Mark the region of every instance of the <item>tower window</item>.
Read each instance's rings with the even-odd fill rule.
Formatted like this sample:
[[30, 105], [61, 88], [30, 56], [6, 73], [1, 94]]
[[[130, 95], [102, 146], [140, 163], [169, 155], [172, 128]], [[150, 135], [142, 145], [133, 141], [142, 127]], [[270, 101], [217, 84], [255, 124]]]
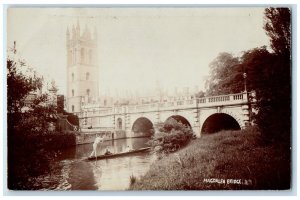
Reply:
[[81, 48], [81, 52], [80, 50], [81, 56], [81, 63], [84, 63], [85, 55], [84, 48]]
[[72, 81], [74, 81], [74, 73], [72, 73]]
[[75, 50], [73, 52], [73, 64], [77, 63], [78, 61], [78, 56], [76, 56], [78, 50], [77, 49], [76, 47]]
[[86, 80], [89, 80], [89, 77], [90, 75], [88, 71], [86, 74]]
[[87, 89], [86, 92], [87, 96], [91, 95], [90, 94], [90, 89]]
[[75, 108], [74, 104], [73, 106], [72, 104], [72, 112], [74, 112]]
[[74, 97], [74, 88], [72, 91], [72, 97]]

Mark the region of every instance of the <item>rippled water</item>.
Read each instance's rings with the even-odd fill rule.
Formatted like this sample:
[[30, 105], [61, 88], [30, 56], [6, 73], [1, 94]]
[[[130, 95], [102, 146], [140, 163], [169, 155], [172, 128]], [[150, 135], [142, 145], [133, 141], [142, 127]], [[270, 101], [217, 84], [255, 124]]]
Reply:
[[[88, 157], [92, 150], [92, 144], [86, 144], [84, 145], [80, 145], [63, 151], [60, 157], [53, 165], [56, 170], [53, 170], [51, 174], [43, 177], [44, 189], [55, 190], [124, 190], [128, 188], [130, 183], [130, 176], [140, 177], [148, 171], [152, 158], [147, 152], [130, 155], [125, 157], [121, 157], [112, 159], [89, 161], [84, 160], [84, 158]], [[128, 146], [134, 149], [145, 147], [148, 140], [148, 138], [133, 138], [129, 139], [123, 139], [112, 141], [107, 141], [97, 148], [97, 154], [103, 154], [107, 146], [113, 153], [122, 152]]]

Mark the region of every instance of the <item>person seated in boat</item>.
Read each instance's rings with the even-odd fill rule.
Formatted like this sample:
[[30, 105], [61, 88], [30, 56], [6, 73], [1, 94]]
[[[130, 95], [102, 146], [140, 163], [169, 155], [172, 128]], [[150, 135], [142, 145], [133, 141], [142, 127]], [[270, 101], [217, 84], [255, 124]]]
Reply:
[[97, 155], [97, 148], [99, 144], [103, 143], [104, 139], [98, 135], [97, 135], [94, 141], [93, 146], [93, 150], [89, 157], [94, 157], [92, 156], [96, 157]]
[[112, 151], [111, 153], [107, 147], [104, 154], [105, 155], [111, 155], [112, 153]]
[[133, 149], [128, 146], [125, 148], [125, 152], [129, 152], [133, 150]]

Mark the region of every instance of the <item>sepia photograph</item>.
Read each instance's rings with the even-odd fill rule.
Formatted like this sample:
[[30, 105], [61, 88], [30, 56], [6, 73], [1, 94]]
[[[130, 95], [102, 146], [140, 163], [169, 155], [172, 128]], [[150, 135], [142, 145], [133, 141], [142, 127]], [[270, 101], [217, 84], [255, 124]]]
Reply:
[[6, 143], [7, 159], [6, 188], [10, 191], [104, 191], [234, 191], [246, 190], [291, 191], [292, 187], [292, 80], [292, 15], [294, 11], [292, 6], [205, 6], [78, 6], [58, 7], [8, 6], [6, 12], [6, 41], [5, 54], [7, 94], [7, 122]]

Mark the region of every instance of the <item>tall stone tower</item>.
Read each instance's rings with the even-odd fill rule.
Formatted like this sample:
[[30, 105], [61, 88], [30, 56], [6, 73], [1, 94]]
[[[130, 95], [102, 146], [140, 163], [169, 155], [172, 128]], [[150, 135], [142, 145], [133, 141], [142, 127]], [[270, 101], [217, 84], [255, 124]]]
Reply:
[[71, 34], [68, 27], [66, 34], [67, 56], [67, 111], [74, 113], [81, 112], [81, 107], [83, 103], [91, 102], [97, 100], [99, 94], [98, 87], [98, 77], [97, 54], [97, 33], [94, 29], [93, 37], [87, 25], [81, 35], [79, 22], [78, 21], [76, 27], [73, 25]]

